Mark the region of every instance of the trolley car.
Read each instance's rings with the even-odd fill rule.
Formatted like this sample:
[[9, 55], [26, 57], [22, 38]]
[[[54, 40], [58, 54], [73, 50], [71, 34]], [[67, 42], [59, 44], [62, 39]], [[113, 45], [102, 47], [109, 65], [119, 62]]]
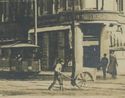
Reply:
[[16, 44], [4, 45], [0, 47], [0, 53], [1, 51], [0, 55], [1, 53], [0, 58], [0, 70], [3, 71], [7, 71], [22, 72], [39, 72], [41, 70], [40, 65], [40, 60], [38, 56], [38, 46], [36, 45], [24, 43], [20, 43]]

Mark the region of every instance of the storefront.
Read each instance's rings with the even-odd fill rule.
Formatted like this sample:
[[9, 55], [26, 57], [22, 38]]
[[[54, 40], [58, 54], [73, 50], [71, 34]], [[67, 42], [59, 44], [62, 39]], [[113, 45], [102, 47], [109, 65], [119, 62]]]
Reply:
[[99, 63], [100, 59], [100, 39], [101, 33], [103, 26], [103, 24], [101, 23], [94, 23], [90, 22], [92, 23], [81, 23], [81, 26], [80, 24], [83, 34], [83, 55], [84, 53], [83, 60], [83, 66], [88, 67], [97, 67]]
[[[38, 41], [38, 45], [40, 46], [41, 50], [41, 69], [44, 70], [52, 70], [54, 69], [54, 65], [57, 58], [61, 58], [65, 61], [69, 60], [71, 55], [70, 51], [71, 53], [69, 38], [69, 33], [71, 33], [70, 30], [70, 26], [52, 26], [54, 27], [49, 27], [39, 28], [37, 29], [38, 33], [37, 31]], [[33, 38], [34, 32], [32, 28], [29, 32], [29, 41], [30, 39], [33, 43]], [[65, 66], [67, 66], [67, 62], [66, 61], [64, 67]]]
[[[65, 71], [71, 71], [72, 65], [72, 64], [68, 62], [72, 62], [72, 37], [71, 26], [52, 26], [54, 27], [49, 27], [39, 28], [37, 29], [38, 33], [37, 31], [38, 40], [38, 44], [41, 48], [42, 53], [41, 58], [41, 70], [53, 70], [53, 68], [55, 61], [57, 58], [61, 58], [64, 59], [65, 63], [63, 69]], [[77, 70], [82, 70], [83, 66], [83, 34], [79, 26], [77, 24], [75, 27], [75, 43], [74, 41], [75, 46], [74, 48], [75, 56], [76, 72], [80, 72]], [[29, 40], [33, 41], [34, 30], [32, 29], [28, 31], [29, 39]]]

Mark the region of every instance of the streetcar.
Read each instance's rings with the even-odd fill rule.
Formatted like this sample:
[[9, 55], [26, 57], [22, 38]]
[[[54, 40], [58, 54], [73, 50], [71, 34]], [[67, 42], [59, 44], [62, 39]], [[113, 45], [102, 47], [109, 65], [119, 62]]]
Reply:
[[41, 71], [40, 62], [39, 54], [40, 54], [38, 50], [39, 50], [39, 46], [27, 43], [14, 43], [16, 44], [2, 45], [0, 48], [0, 71], [4, 71], [19, 72], [39, 72]]

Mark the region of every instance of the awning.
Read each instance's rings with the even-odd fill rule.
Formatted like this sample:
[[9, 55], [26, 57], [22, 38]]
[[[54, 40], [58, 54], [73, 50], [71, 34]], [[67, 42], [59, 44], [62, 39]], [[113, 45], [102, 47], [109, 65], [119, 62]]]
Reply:
[[6, 45], [2, 45], [0, 48], [38, 48], [40, 46], [31, 44], [23, 43], [19, 43], [17, 44], [12, 44]]
[[[37, 28], [37, 33], [50, 31], [55, 31], [64, 30], [71, 29], [71, 26], [52, 26], [54, 27], [49, 27]], [[27, 32], [30, 33], [34, 33], [34, 29], [31, 29]]]

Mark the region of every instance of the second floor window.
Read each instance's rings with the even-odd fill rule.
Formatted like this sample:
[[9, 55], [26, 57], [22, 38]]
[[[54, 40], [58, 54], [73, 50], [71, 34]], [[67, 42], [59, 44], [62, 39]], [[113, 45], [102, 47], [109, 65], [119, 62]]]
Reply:
[[116, 0], [117, 2], [118, 7], [117, 8], [119, 12], [122, 12], [123, 10], [123, 0]]

